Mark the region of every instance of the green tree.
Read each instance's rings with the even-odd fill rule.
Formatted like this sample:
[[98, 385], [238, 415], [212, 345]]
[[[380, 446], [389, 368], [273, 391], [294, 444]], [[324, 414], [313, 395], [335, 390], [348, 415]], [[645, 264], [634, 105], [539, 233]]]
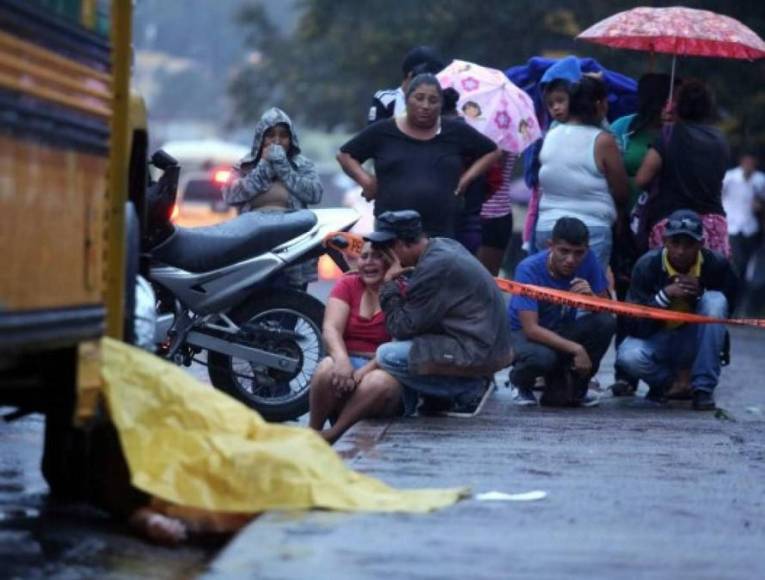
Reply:
[[[401, 82], [400, 63], [408, 48], [425, 43], [439, 49], [446, 58], [459, 58], [502, 69], [525, 62], [531, 56], [549, 53], [570, 53], [593, 56], [610, 68], [638, 76], [647, 70], [649, 59], [644, 53], [608, 49], [574, 40], [574, 36], [591, 24], [611, 14], [634, 6], [633, 0], [536, 0], [532, 2], [497, 0], [470, 3], [463, 0], [412, 0], [393, 2], [386, 0], [299, 0], [298, 24], [290, 35], [278, 30], [257, 3], [244, 9], [240, 19], [247, 32], [247, 46], [262, 57], [237, 71], [229, 89], [235, 101], [236, 121], [251, 122], [269, 105], [280, 105], [302, 122], [318, 127], [356, 129], [362, 126], [372, 93], [377, 89], [396, 86]], [[765, 116], [758, 114], [765, 97], [763, 65], [711, 59], [679, 59], [679, 75], [703, 77], [716, 88], [724, 115], [724, 125], [731, 133], [734, 143], [765, 146]], [[685, 5], [723, 12], [741, 20], [758, 32], [765, 32], [765, 3], [749, 2], [726, 3], [710, 1], [690, 1]], [[669, 70], [669, 57], [656, 57], [657, 70]], [[671, 1], [647, 4], [674, 5]]]
[[[290, 36], [279, 33], [257, 3], [243, 10], [240, 19], [248, 31], [248, 46], [263, 56], [260, 62], [250, 64], [238, 72], [231, 86], [240, 120], [252, 121], [267, 104], [280, 103], [297, 117], [323, 127], [361, 127], [372, 94], [376, 89], [398, 85], [401, 81], [400, 64], [404, 54], [414, 45], [429, 44], [440, 50], [446, 58], [457, 57], [500, 68], [524, 61], [544, 48], [566, 50], [574, 47], [570, 27], [560, 25], [587, 20], [595, 7], [620, 3], [599, 1], [582, 2], [587, 8], [582, 15], [559, 7], [560, 1], [540, 0], [532, 4], [495, 0], [473, 3], [455, 0], [391, 2], [387, 0], [304, 0], [297, 5], [301, 11], [296, 29]], [[556, 13], [557, 18], [545, 17]]]

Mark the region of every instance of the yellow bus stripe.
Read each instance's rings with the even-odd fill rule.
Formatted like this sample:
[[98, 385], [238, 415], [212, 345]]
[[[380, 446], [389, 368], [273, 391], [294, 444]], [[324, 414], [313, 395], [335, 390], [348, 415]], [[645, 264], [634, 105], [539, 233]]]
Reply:
[[6, 74], [0, 71], [0, 86], [58, 104], [78, 110], [85, 113], [108, 119], [111, 117], [112, 112], [110, 108], [104, 107], [100, 101], [93, 98], [91, 103], [86, 99], [77, 98], [62, 94], [53, 90], [23, 82], [18, 78]]
[[0, 31], [0, 49], [9, 49], [2, 52], [8, 52], [20, 58], [25, 57], [31, 57], [39, 61], [45, 66], [58, 70], [65, 74], [88, 76], [110, 85], [111, 79], [110, 75], [68, 58], [62, 56], [33, 44], [19, 39], [4, 32]]
[[60, 88], [64, 90], [69, 90], [100, 99], [108, 105], [111, 101], [112, 95], [105, 83], [98, 81], [96, 86], [89, 86], [85, 83], [93, 80], [68, 76], [56, 71], [45, 68], [36, 64], [25, 62], [23, 60], [0, 53], [0, 70], [7, 72], [9, 68], [11, 72], [21, 76], [41, 81], [52, 89]]

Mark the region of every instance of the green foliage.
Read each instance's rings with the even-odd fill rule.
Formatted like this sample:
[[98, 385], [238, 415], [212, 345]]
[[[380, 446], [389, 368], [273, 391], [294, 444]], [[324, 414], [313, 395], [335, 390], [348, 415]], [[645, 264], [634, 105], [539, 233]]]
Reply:
[[[594, 57], [610, 68], [638, 76], [647, 71], [648, 55], [636, 52], [611, 50], [572, 40], [578, 32], [608, 15], [635, 6], [632, 0], [537, 0], [533, 2], [502, 0], [467, 2], [463, 0], [297, 0], [298, 22], [292, 33], [280, 32], [257, 3], [242, 11], [240, 21], [247, 31], [247, 46], [261, 55], [260, 62], [250, 63], [236, 74], [229, 88], [236, 105], [237, 121], [253, 122], [268, 105], [279, 105], [300, 121], [316, 127], [356, 129], [362, 126], [373, 91], [396, 86], [401, 82], [400, 63], [408, 48], [425, 43], [439, 49], [446, 58], [459, 58], [502, 69], [525, 62], [531, 55], [572, 53]], [[724, 115], [724, 126], [732, 133], [734, 144], [746, 143], [765, 147], [765, 116], [757, 114], [765, 97], [762, 65], [709, 59], [679, 59], [678, 74], [701, 76], [716, 88]], [[765, 2], [724, 3], [711, 1], [690, 2], [684, 5], [721, 11], [741, 20], [758, 32], [765, 32]], [[657, 70], [669, 70], [669, 59], [657, 57]], [[647, 2], [649, 5], [675, 5], [671, 2]]]
[[398, 85], [401, 81], [400, 62], [407, 50], [418, 44], [430, 44], [449, 56], [458, 55], [462, 58], [500, 67], [523, 61], [538, 50], [540, 36], [571, 45], [571, 38], [558, 31], [545, 29], [544, 16], [556, 2], [540, 0], [531, 7], [503, 0], [489, 0], [479, 3], [468, 3], [455, 0], [391, 2], [387, 0], [304, 0], [297, 5], [301, 13], [295, 32], [289, 37], [278, 33], [259, 5], [250, 6], [241, 13], [241, 21], [249, 32], [248, 41], [251, 48], [261, 53], [263, 60], [240, 71], [230, 87], [242, 119], [251, 122], [267, 104], [280, 102], [290, 113], [320, 127], [362, 126], [371, 95], [376, 89]]

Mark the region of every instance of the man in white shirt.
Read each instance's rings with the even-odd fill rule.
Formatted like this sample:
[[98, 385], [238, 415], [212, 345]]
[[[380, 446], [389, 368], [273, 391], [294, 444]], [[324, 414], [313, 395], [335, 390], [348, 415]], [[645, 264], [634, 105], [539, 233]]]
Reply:
[[760, 225], [758, 219], [758, 212], [765, 204], [765, 174], [757, 170], [757, 160], [754, 155], [746, 153], [741, 156], [739, 166], [726, 172], [723, 182], [722, 201], [727, 217], [728, 229], [732, 253], [732, 263], [737, 274], [743, 282], [746, 274], [747, 266], [759, 243], [760, 231]]

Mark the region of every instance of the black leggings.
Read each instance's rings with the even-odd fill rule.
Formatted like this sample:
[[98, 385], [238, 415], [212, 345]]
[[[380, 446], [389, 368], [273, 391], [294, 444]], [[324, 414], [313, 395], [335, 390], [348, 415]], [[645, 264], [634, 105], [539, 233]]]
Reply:
[[481, 218], [481, 245], [487, 247], [505, 250], [512, 235], [513, 225], [513, 217], [511, 212], [506, 215], [496, 218]]

